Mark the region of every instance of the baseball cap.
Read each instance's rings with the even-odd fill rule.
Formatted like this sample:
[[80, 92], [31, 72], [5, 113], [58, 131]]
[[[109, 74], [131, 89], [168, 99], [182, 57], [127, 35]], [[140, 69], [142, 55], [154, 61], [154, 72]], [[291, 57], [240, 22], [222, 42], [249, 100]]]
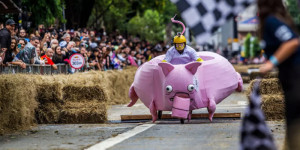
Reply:
[[8, 19], [5, 24], [8, 25], [15, 25], [16, 24], [14, 20], [12, 19]]

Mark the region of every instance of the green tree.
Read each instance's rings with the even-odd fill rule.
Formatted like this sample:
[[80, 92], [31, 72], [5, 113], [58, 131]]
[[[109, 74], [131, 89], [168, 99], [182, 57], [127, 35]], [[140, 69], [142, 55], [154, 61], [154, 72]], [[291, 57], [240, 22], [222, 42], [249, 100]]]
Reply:
[[286, 0], [287, 8], [290, 14], [298, 27], [300, 26], [300, 13], [298, 5], [298, 0]]
[[116, 30], [117, 29], [122, 30], [120, 31], [124, 32], [126, 28], [126, 23], [127, 23], [129, 19], [127, 19], [127, 14], [131, 12], [130, 8], [132, 4], [125, 0], [96, 0], [95, 4], [88, 22], [88, 27], [92, 27], [98, 29], [99, 29], [103, 26], [107, 27], [106, 28], [106, 31], [111, 32]]
[[49, 24], [54, 24], [55, 20], [57, 19], [62, 22], [65, 22], [65, 20], [63, 20], [62, 11], [62, 7], [61, 0], [22, 0], [22, 6], [26, 6], [28, 10], [26, 10], [32, 12], [32, 21], [36, 24], [34, 25], [42, 24], [51, 25]]
[[[181, 28], [181, 25], [173, 27], [170, 18], [179, 13], [178, 12], [176, 6], [168, 0], [151, 0], [153, 1], [145, 0], [96, 0], [95, 4], [88, 22], [88, 26], [94, 28], [99, 29], [104, 26], [107, 32], [111, 32], [117, 29], [124, 34], [128, 33], [137, 35], [136, 31], [137, 32], [142, 30], [135, 30], [135, 28], [140, 29], [140, 28], [145, 29], [148, 25], [147, 31], [152, 32], [152, 31], [157, 32], [159, 29], [158, 35], [156, 39], [164, 39], [164, 35], [160, 35], [162, 33], [166, 34], [170, 39], [172, 29]], [[153, 37], [150, 36], [149, 33], [144, 32], [138, 34], [147, 40], [153, 41]], [[152, 17], [159, 17], [154, 20], [146, 20]], [[130, 27], [133, 23], [135, 27]], [[156, 25], [158, 21], [160, 25]]]
[[138, 15], [131, 19], [128, 24], [128, 33], [134, 35], [138, 35], [144, 40], [146, 40], [152, 43], [153, 43], [165, 40], [164, 39], [165, 29], [165, 25], [163, 24], [161, 15], [155, 10], [153, 10], [149, 9], [145, 11], [143, 17], [141, 17]]

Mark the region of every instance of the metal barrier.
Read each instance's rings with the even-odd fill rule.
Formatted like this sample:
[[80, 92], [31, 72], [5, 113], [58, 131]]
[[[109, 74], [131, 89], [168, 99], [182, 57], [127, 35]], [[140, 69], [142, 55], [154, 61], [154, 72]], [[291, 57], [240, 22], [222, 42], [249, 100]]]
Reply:
[[51, 65], [46, 65], [30, 64], [26, 64], [26, 68], [24, 69], [17, 65], [0, 66], [0, 74], [14, 74], [19, 73], [36, 74], [49, 74], [47, 75], [54, 74], [66, 74], [68, 73], [69, 65], [67, 64], [56, 64], [56, 65], [58, 69], [56, 70], [53, 69]]

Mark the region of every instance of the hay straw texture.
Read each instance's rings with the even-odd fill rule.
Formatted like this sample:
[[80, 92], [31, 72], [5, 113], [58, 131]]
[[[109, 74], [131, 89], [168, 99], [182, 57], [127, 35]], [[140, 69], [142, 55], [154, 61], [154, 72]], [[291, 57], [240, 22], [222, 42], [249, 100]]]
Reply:
[[[281, 85], [278, 78], [271, 78], [269, 79], [262, 79], [260, 83], [260, 88], [259, 90], [260, 94], [280, 94], [282, 95], [283, 93]], [[252, 91], [253, 87], [253, 85], [257, 80], [257, 79], [250, 81], [250, 85], [246, 92], [247, 94], [247, 96], [249, 96], [251, 91]]]
[[61, 104], [57, 103], [43, 103], [41, 106], [40, 104], [37, 110], [36, 108], [36, 117], [37, 123], [42, 124], [51, 124], [58, 123], [60, 118], [60, 113], [61, 115], [62, 108]]
[[271, 94], [273, 95], [262, 95], [262, 106], [261, 106], [263, 111], [264, 111], [266, 118], [266, 120], [283, 120], [285, 117], [285, 109], [284, 100], [284, 96], [279, 94], [275, 95]]
[[137, 68], [133, 67], [128, 67], [130, 68], [120, 71], [116, 70], [103, 72], [97, 71], [93, 71], [68, 75], [30, 75], [26, 74], [12, 75], [0, 75], [0, 134], [27, 128], [37, 123], [102, 123], [107, 121], [107, 105], [118, 104], [126, 104], [130, 102], [128, 95], [129, 88], [133, 81]]
[[98, 85], [92, 86], [73, 85], [72, 85], [67, 85], [62, 88], [63, 93], [63, 99], [69, 101], [80, 101], [84, 99], [89, 100], [95, 100], [93, 99], [100, 101], [107, 101], [107, 98], [104, 92], [103, 88]]
[[236, 72], [240, 73], [244, 73], [248, 74], [248, 69], [255, 69], [253, 68], [257, 69], [262, 65], [243, 65], [237, 64], [239, 65], [233, 65], [233, 66], [236, 71]]
[[58, 101], [62, 101], [62, 84], [58, 82], [49, 82], [45, 81], [42, 83], [37, 84], [37, 100], [41, 103], [53, 102]]
[[[119, 104], [126, 104], [130, 102], [129, 95], [128, 97], [128, 92], [130, 87], [133, 82], [135, 73], [136, 72], [136, 68], [131, 68], [121, 71], [107, 71], [107, 74], [104, 75], [104, 78], [109, 81], [110, 81], [109, 85], [111, 90], [108, 91], [109, 98], [108, 104], [112, 105]], [[118, 75], [120, 74], [124, 74], [122, 76]]]
[[0, 78], [0, 134], [11, 132], [16, 130], [20, 130], [29, 128], [30, 126], [34, 125], [35, 120], [34, 111], [39, 106], [35, 98], [37, 94], [36, 91], [36, 85], [32, 84], [33, 80], [30, 76], [18, 75], [1, 75]]
[[59, 122], [62, 123], [105, 123], [103, 122], [107, 121], [107, 107], [105, 102], [100, 102], [96, 100], [90, 101], [92, 100], [82, 100], [84, 101], [76, 102], [67, 102], [61, 107], [63, 107], [60, 115], [60, 119]]
[[[278, 78], [271, 78], [269, 79], [262, 79], [260, 83], [260, 87], [259, 91], [261, 95], [262, 104], [261, 107], [265, 114], [266, 120], [282, 120], [284, 119], [285, 111], [284, 98], [282, 89], [279, 81]], [[253, 84], [259, 79], [255, 79], [250, 82], [250, 85], [246, 92], [246, 94], [248, 97], [248, 99], [253, 88]]]
[[267, 74], [263, 75], [262, 73], [258, 72], [251, 72], [250, 75], [250, 80], [253, 80], [257, 78], [257, 77], [266, 78], [264, 79], [271, 78], [278, 78], [278, 72], [268, 72]]

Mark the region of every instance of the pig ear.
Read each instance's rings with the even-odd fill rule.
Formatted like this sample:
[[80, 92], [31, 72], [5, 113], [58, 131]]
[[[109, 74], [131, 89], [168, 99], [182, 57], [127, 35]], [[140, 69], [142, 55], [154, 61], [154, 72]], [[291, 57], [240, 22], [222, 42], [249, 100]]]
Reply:
[[164, 74], [166, 77], [174, 68], [174, 66], [172, 64], [164, 62], [165, 63], [159, 63], [158, 65], [161, 67]]
[[192, 62], [188, 64], [185, 66], [186, 69], [190, 71], [193, 75], [195, 74], [198, 68], [202, 63], [198, 62]]

